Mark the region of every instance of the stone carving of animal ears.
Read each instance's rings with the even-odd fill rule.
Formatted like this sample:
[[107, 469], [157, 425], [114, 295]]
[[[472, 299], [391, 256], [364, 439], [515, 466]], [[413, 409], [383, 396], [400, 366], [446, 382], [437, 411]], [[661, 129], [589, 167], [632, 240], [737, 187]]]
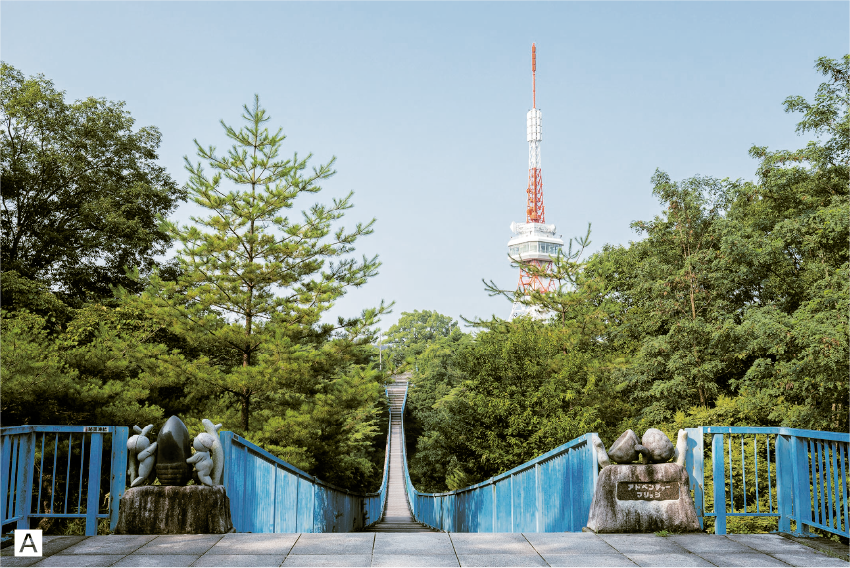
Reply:
[[134, 431], [140, 435], [141, 436], [146, 437], [149, 432], [153, 429], [153, 424], [151, 424], [143, 428], [141, 428], [137, 425], [133, 426]]

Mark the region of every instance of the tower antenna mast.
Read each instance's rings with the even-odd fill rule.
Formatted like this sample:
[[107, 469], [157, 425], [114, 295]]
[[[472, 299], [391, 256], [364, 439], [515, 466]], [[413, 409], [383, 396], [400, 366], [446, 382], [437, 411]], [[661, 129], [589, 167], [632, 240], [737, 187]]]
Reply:
[[542, 112], [536, 108], [536, 45], [532, 44], [532, 75], [533, 107], [527, 115], [527, 140], [529, 144], [529, 167], [527, 197], [527, 223], [545, 223], [545, 210], [543, 202], [543, 193], [540, 154], [540, 143], [542, 139]]
[[[542, 111], [536, 107], [536, 44], [532, 44], [532, 109], [527, 112], [527, 140], [529, 144], [529, 159], [526, 216], [526, 223], [511, 223], [511, 229], [514, 233], [508, 244], [510, 261], [519, 264], [520, 273], [517, 291], [527, 298], [532, 290], [545, 293], [551, 291], [553, 284], [552, 280], [540, 274], [550, 272], [552, 264], [552, 256], [556, 256], [565, 243], [555, 234], [556, 226], [545, 224], [540, 151], [540, 146], [542, 139]], [[510, 319], [522, 315], [529, 315], [538, 319], [546, 316], [518, 300], [513, 306]], [[528, 270], [531, 265], [536, 270]]]
[[532, 68], [533, 90], [533, 108], [536, 108], [536, 46], [533, 42], [532, 47]]

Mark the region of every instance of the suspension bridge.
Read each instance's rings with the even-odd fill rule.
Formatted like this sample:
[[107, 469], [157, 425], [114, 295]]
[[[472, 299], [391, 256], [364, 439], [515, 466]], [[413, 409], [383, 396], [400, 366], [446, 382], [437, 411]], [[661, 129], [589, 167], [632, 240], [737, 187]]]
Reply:
[[[403, 418], [410, 386], [403, 375], [387, 387], [389, 430], [382, 483], [376, 493], [357, 493], [323, 482], [232, 432], [220, 432], [225, 458], [223, 483], [230, 498], [234, 535], [98, 536], [117, 524], [119, 498], [126, 488], [128, 427], [115, 426], [21, 426], [0, 429], [0, 516], [4, 531], [30, 529], [33, 520], [48, 518], [82, 519], [85, 523], [85, 536], [45, 536], [44, 553], [57, 565], [79, 565], [79, 555], [86, 555], [86, 565], [343, 565], [350, 566], [405, 565], [428, 566], [500, 565], [766, 565], [847, 566], [847, 546], [812, 536], [814, 530], [848, 539], [848, 466], [850, 434], [781, 428], [707, 427], [690, 428], [685, 466], [700, 525], [713, 531], [665, 538], [654, 535], [598, 535], [584, 532], [599, 470], [593, 433], [585, 434], [507, 472], [467, 488], [438, 494], [417, 491], [408, 474]], [[726, 534], [729, 521], [742, 518], [775, 518], [777, 534], [749, 535]], [[3, 565], [34, 565], [12, 556], [11, 546], [2, 549]]]

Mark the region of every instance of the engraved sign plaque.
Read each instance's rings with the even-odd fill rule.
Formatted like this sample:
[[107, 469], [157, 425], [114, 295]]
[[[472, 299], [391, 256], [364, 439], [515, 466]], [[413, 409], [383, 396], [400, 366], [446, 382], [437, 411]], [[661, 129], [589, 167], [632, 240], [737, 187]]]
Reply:
[[634, 500], [646, 501], [678, 500], [680, 495], [680, 487], [679, 482], [646, 483], [634, 482], [627, 482], [619, 481], [617, 485], [616, 499], [624, 501], [636, 501]]

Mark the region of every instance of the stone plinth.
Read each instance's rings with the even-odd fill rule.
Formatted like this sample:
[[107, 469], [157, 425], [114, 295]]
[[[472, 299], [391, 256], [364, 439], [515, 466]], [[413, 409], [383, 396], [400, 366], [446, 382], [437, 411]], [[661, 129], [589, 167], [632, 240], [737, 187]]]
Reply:
[[233, 527], [230, 514], [230, 503], [223, 486], [210, 487], [199, 485], [189, 486], [147, 486], [128, 489], [121, 498], [119, 506], [119, 519], [115, 530], [116, 534], [158, 535], [171, 534], [221, 534], [229, 532]]
[[588, 520], [587, 527], [596, 533], [648, 533], [664, 530], [677, 533], [700, 531], [694, 505], [689, 490], [688, 475], [684, 468], [674, 463], [641, 465], [611, 465], [601, 469]]

